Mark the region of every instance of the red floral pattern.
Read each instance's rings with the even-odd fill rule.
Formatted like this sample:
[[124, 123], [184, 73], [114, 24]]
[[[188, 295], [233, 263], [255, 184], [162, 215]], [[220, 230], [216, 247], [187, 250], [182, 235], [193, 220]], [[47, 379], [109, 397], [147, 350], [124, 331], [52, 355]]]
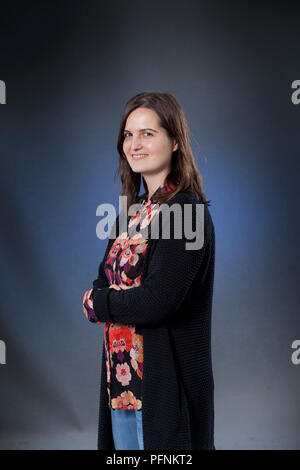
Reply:
[[[107, 383], [107, 389], [109, 398], [108, 405], [114, 409], [127, 409], [142, 410], [141, 382], [143, 377], [143, 338], [140, 329], [134, 325], [125, 325], [106, 322], [104, 329], [104, 337]], [[128, 288], [140, 286], [143, 270], [143, 264], [148, 244], [148, 240], [144, 238], [138, 232], [131, 238], [128, 232], [122, 232], [115, 240], [109, 252], [104, 265], [105, 273], [110, 285], [115, 284]], [[155, 203], [157, 195], [174, 189], [174, 185], [170, 183], [161, 185], [155, 192], [150, 199], [145, 199], [141, 202], [142, 208], [128, 221], [128, 229], [135, 226], [136, 232], [146, 227], [159, 212], [159, 205]], [[97, 323], [97, 318], [92, 308], [92, 298], [87, 297], [84, 304], [90, 321]]]

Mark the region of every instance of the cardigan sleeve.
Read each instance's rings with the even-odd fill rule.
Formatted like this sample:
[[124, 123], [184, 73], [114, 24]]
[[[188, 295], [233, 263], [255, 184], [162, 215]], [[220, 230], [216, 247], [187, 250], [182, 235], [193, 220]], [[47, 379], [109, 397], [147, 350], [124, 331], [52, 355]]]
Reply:
[[[169, 320], [181, 305], [199, 270], [206, 259], [205, 254], [211, 240], [212, 222], [206, 205], [204, 205], [204, 243], [200, 249], [186, 249], [186, 242], [193, 242], [184, 236], [184, 225], [182, 220], [182, 238], [174, 238], [174, 221], [170, 220], [170, 239], [159, 238], [154, 241], [153, 253], [149, 262], [148, 272], [142, 285], [131, 289], [117, 291], [111, 288], [105, 288], [94, 292], [94, 311], [100, 321], [117, 322], [125, 325], [148, 326], [154, 326]], [[195, 226], [196, 204], [192, 203], [192, 213], [193, 229]]]

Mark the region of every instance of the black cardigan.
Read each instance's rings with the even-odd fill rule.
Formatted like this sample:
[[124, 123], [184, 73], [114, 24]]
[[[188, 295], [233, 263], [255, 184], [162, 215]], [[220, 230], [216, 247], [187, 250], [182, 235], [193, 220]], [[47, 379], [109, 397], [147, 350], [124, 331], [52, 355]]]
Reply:
[[[182, 239], [174, 238], [174, 218], [170, 219], [170, 239], [161, 238], [162, 221], [160, 212], [158, 219], [160, 225], [159, 238], [151, 238], [150, 232], [143, 271], [143, 281], [141, 286], [126, 290], [117, 291], [110, 287], [104, 272], [104, 264], [114, 239], [109, 239], [106, 251], [98, 271], [98, 277], [93, 283], [94, 311], [100, 321], [140, 326], [143, 332], [144, 364], [142, 389], [144, 450], [175, 450], [214, 449], [214, 384], [211, 353], [211, 316], [214, 278], [215, 244], [215, 236], [214, 227], [208, 207], [204, 204], [204, 243], [201, 249], [194, 250], [186, 249], [185, 243], [192, 241], [184, 237], [184, 226], [182, 221]], [[114, 450], [110, 412], [106, 382], [106, 372], [105, 353], [103, 343], [99, 414], [98, 450]], [[170, 205], [177, 203], [183, 208], [183, 204], [192, 204], [193, 231], [196, 227], [196, 204], [203, 203], [194, 196], [184, 191], [172, 197], [166, 204]], [[120, 215], [115, 221], [118, 235]]]

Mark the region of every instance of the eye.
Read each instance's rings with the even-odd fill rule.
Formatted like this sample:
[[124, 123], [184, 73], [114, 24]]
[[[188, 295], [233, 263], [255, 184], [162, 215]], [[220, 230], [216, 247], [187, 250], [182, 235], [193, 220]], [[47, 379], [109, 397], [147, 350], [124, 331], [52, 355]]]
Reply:
[[[145, 130], [144, 135], [147, 134], [151, 136], [153, 136], [153, 134], [147, 131], [146, 132]], [[124, 134], [124, 138], [126, 138], [130, 133], [129, 132], [125, 132]]]

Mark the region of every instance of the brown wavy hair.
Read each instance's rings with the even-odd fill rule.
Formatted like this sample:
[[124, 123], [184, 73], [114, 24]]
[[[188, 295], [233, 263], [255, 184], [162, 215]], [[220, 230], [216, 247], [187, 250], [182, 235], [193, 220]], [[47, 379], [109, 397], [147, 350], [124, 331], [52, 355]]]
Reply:
[[210, 205], [211, 201], [207, 199], [204, 193], [202, 178], [197, 167], [190, 143], [190, 130], [183, 110], [173, 95], [166, 92], [142, 92], [131, 98], [126, 104], [122, 113], [120, 127], [118, 137], [117, 149], [120, 156], [116, 177], [119, 173], [121, 184], [121, 195], [127, 196], [127, 209], [129, 209], [130, 205], [137, 202], [141, 184], [141, 178], [148, 195], [148, 188], [144, 177], [139, 173], [133, 172], [123, 151], [124, 131], [127, 118], [132, 111], [140, 107], [148, 108], [156, 112], [159, 117], [160, 126], [163, 127], [171, 138], [175, 138], [179, 148], [173, 152], [171, 163], [171, 169], [164, 182], [174, 184], [176, 188], [160, 195], [157, 199], [158, 204], [162, 204], [166, 202], [178, 192], [185, 191], [195, 195], [205, 204]]

